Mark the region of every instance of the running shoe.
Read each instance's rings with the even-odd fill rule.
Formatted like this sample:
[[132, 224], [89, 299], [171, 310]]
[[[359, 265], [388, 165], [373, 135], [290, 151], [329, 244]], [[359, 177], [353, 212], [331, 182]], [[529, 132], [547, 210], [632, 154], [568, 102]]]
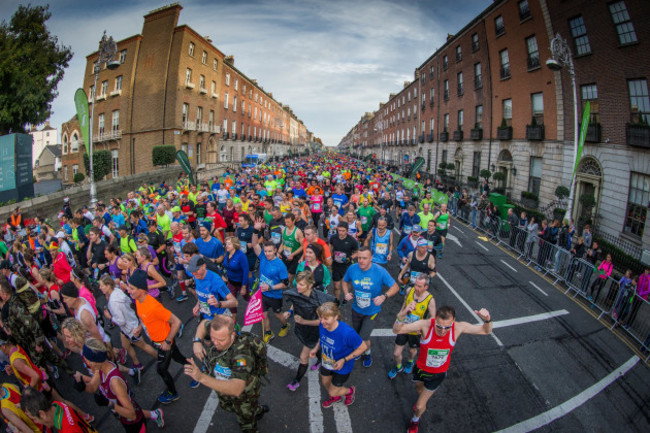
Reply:
[[407, 374], [411, 374], [413, 370], [413, 368], [415, 364], [415, 360], [409, 360], [411, 361], [407, 361], [406, 365], [404, 367], [404, 373]]
[[274, 337], [275, 339], [275, 334], [271, 331], [266, 331], [268, 332], [265, 332], [263, 339], [266, 344], [268, 344]]
[[346, 395], [345, 396], [344, 404], [347, 406], [351, 405], [355, 400], [355, 396], [356, 390], [354, 386], [351, 386], [350, 388], [350, 392]]
[[153, 411], [157, 416], [155, 420], [155, 422], [158, 428], [164, 428], [165, 425], [164, 418], [163, 410], [159, 408]]
[[135, 367], [131, 369], [131, 375], [133, 378], [136, 386], [140, 384], [141, 380], [142, 367], [139, 368]]
[[127, 351], [123, 348], [121, 348], [118, 353], [118, 363], [123, 365], [126, 364], [127, 360]]
[[295, 392], [300, 386], [300, 384], [295, 378], [292, 382], [287, 385], [287, 387], [290, 391]]
[[320, 361], [316, 361], [316, 363], [315, 363], [310, 367], [312, 371], [316, 371], [319, 370], [320, 366], [321, 366], [321, 362]]
[[409, 423], [407, 431], [407, 433], [418, 433], [419, 427], [419, 421], [417, 422], [411, 420]]
[[334, 397], [330, 397], [322, 403], [322, 407], [324, 408], [328, 408], [332, 406], [335, 403], [339, 401], [341, 401], [342, 397], [338, 396]]
[[195, 389], [199, 387], [200, 386], [200, 382], [196, 381], [197, 380], [192, 380], [190, 383], [190, 388]]
[[256, 417], [255, 416], [256, 421], [260, 421], [264, 416], [264, 415], [270, 411], [270, 410], [269, 406], [265, 405], [259, 405], [260, 410]]
[[94, 416], [88, 413], [86, 413], [83, 417], [86, 422], [90, 424], [90, 423], [94, 422], [95, 418]]
[[180, 398], [178, 394], [172, 394], [168, 391], [165, 391], [160, 397], [159, 395], [158, 401], [163, 404], [169, 404], [175, 401], [179, 400], [179, 398]]
[[183, 324], [182, 323], [177, 334], [177, 337], [180, 338], [181, 338], [183, 334], [184, 328], [185, 325]]
[[363, 355], [362, 356], [363, 362], [363, 366], [367, 368], [369, 368], [372, 364], [372, 355], [370, 354], [365, 354]]
[[177, 298], [176, 299], [177, 302], [180, 303], [185, 301], [189, 299], [188, 295], [185, 293], [181, 293], [181, 295]]
[[404, 366], [399, 367], [401, 368], [395, 367], [388, 372], [388, 376], [391, 380], [395, 378], [400, 372], [404, 371]]
[[288, 333], [290, 326], [288, 323], [281, 327], [281, 328], [278, 335], [280, 337], [285, 337]]

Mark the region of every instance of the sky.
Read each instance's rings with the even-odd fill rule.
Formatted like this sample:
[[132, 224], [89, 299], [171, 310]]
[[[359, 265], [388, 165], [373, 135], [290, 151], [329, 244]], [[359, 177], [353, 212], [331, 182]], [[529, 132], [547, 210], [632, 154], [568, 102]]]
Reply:
[[[234, 54], [236, 67], [258, 83], [278, 101], [289, 106], [308, 128], [328, 146], [335, 146], [366, 112], [377, 110], [380, 102], [386, 102], [390, 93], [397, 93], [406, 81], [413, 80], [414, 70], [444, 43], [448, 33], [455, 33], [491, 4], [493, 0], [465, 0], [454, 2], [445, 0], [183, 0], [179, 25], [186, 24], [202, 35], [209, 35], [215, 46], [227, 55]], [[151, 10], [170, 3], [150, 0], [114, 0], [108, 1], [51, 0], [48, 28], [61, 44], [70, 47], [74, 55], [57, 90], [60, 95], [53, 101], [51, 125], [58, 128], [75, 114], [73, 98], [75, 90], [81, 86], [86, 56], [97, 50], [104, 29], [118, 41], [141, 32], [144, 15]], [[0, 19], [8, 21], [21, 2], [16, 0], [0, 0]], [[49, 2], [32, 0], [31, 5], [45, 4]]]

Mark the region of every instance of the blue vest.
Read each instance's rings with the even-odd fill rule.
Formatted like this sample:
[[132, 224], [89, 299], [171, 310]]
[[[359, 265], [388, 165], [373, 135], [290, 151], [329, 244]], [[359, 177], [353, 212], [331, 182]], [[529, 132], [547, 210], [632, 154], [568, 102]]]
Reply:
[[376, 228], [373, 228], [372, 234], [371, 247], [373, 254], [372, 262], [379, 264], [386, 264], [388, 261], [387, 257], [390, 252], [390, 236], [391, 232], [387, 229], [385, 234], [383, 236], [379, 236]]

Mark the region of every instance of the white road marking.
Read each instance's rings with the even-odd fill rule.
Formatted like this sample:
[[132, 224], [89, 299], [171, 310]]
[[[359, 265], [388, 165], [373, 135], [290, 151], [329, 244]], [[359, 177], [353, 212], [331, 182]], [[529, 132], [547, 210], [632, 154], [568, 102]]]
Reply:
[[452, 234], [448, 233], [446, 239], [450, 241], [455, 242], [458, 246], [462, 248], [462, 246], [458, 238]]
[[620, 377], [624, 375], [638, 363], [639, 359], [637, 356], [633, 356], [624, 364], [593, 385], [574, 397], [555, 407], [534, 417], [497, 432], [498, 433], [526, 433], [543, 427], [568, 414], [582, 405], [589, 400], [597, 395]]
[[323, 433], [324, 430], [323, 417], [321, 405], [321, 395], [318, 371], [309, 371], [307, 374], [307, 379], [309, 403], [309, 411], [310, 433]]
[[488, 248], [487, 248], [479, 242], [477, 241], [475, 241], [477, 245], [485, 250], [485, 251], [489, 251]]
[[454, 226], [451, 227], [453, 228], [464, 234], [464, 231], [463, 231], [454, 225]]
[[562, 310], [553, 311], [544, 313], [516, 318], [493, 322], [493, 329], [517, 325], [539, 321], [545, 320], [569, 314], [567, 310], [562, 309]]
[[[480, 318], [461, 296], [456, 292], [453, 288], [442, 275], [438, 271], [437, 275], [440, 279], [465, 307], [475, 319], [478, 323], [482, 320]], [[497, 344], [501, 347], [503, 347], [503, 344], [497, 336], [493, 333], [489, 335], [491, 335]]]
[[[351, 433], [353, 432], [351, 424], [351, 421], [347, 407], [342, 401], [334, 404], [333, 407], [336, 429], [337, 433]], [[344, 399], [344, 397], [341, 398]]]
[[548, 294], [534, 283], [531, 281], [529, 281], [530, 284], [539, 291], [546, 296], [548, 296]]
[[393, 333], [392, 329], [373, 329], [371, 333], [371, 337], [394, 337], [396, 334]]
[[509, 268], [516, 273], [519, 272], [516, 269], [509, 264], [503, 260], [500, 260], [501, 262]]
[[213, 417], [214, 413], [218, 407], [219, 403], [219, 399], [216, 392], [212, 391], [209, 396], [200, 415], [195, 427], [192, 433], [206, 433], [211, 425], [211, 421]]
[[273, 361], [281, 365], [291, 369], [297, 369], [299, 364], [299, 360], [298, 358], [271, 345], [267, 345], [267, 356]]

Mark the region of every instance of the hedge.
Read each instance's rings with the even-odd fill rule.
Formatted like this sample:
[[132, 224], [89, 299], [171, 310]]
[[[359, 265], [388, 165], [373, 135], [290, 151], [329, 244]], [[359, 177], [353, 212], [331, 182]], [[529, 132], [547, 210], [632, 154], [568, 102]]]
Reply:
[[173, 145], [160, 145], [158, 146], [153, 146], [152, 151], [152, 161], [154, 166], [164, 166], [169, 165], [174, 163], [176, 159], [176, 147]]
[[[94, 180], [97, 181], [104, 179], [107, 175], [111, 173], [111, 152], [107, 150], [101, 150], [93, 152], [93, 172]], [[89, 172], [89, 158], [87, 153], [83, 154], [84, 165], [87, 174]]]

